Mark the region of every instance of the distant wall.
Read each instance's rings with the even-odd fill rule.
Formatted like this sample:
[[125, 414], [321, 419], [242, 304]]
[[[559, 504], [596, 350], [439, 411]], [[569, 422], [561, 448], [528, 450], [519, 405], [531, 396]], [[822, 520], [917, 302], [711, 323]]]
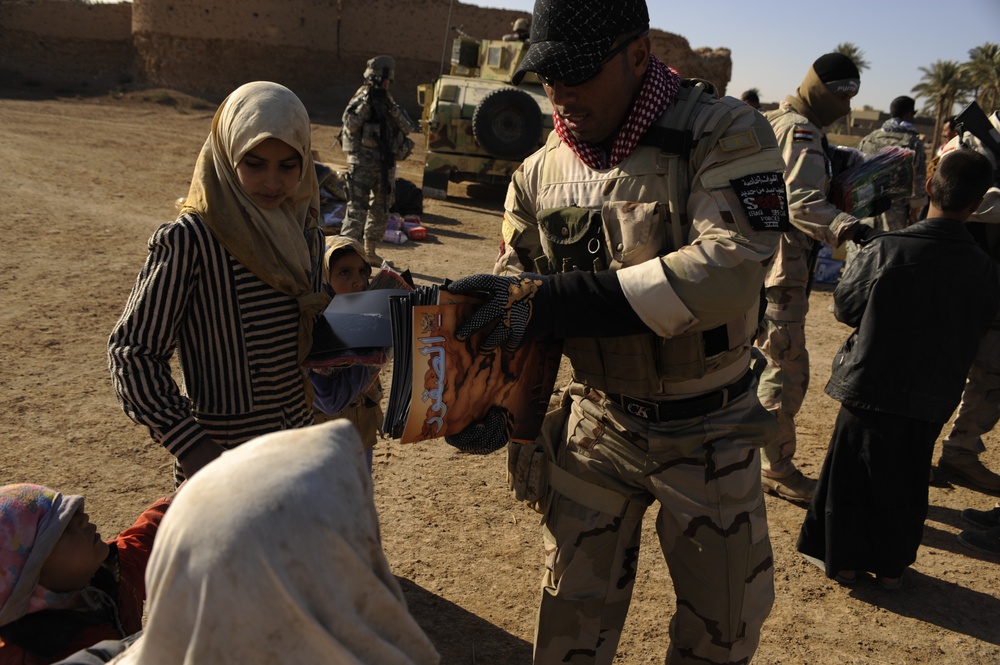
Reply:
[[[50, 83], [63, 79], [103, 93], [99, 85], [110, 87], [132, 79], [145, 86], [170, 88], [219, 100], [232, 89], [250, 80], [272, 80], [288, 86], [306, 100], [342, 106], [361, 83], [366, 60], [384, 52], [398, 60], [393, 94], [406, 107], [416, 113], [416, 85], [434, 80], [442, 70], [442, 57], [449, 57], [454, 25], [472, 36], [497, 38], [509, 31], [513, 20], [526, 14], [509, 10], [483, 8], [449, 0], [137, 0], [131, 3], [89, 5], [73, 0], [0, 0], [0, 72]], [[651, 33], [654, 52], [683, 75], [709, 79], [724, 91], [732, 75], [729, 49], [691, 49], [685, 38], [653, 29]]]
[[104, 93], [114, 87], [131, 82], [134, 77], [131, 31], [132, 5], [125, 3], [92, 5], [66, 0], [0, 0], [0, 76], [15, 84], [63, 87], [74, 91]]
[[[416, 84], [433, 80], [440, 72], [449, 11], [449, 0], [300, 0], [284, 3], [262, 0], [135, 0], [132, 21], [138, 71], [142, 80], [152, 86], [175, 88], [194, 93], [222, 94], [249, 80], [270, 79], [288, 86], [305, 98], [322, 96], [344, 103], [362, 82], [366, 60], [383, 52], [394, 56], [397, 61], [394, 95], [406, 106], [416, 109]], [[520, 13], [483, 8], [455, 3], [450, 23], [476, 36], [501, 36]], [[447, 40], [450, 52], [451, 32]]]

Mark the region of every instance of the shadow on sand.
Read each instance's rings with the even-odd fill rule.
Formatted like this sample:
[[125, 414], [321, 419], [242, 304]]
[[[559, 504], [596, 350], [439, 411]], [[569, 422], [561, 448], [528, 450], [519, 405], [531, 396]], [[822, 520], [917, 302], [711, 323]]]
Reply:
[[441, 663], [449, 665], [479, 665], [499, 663], [527, 663], [531, 661], [532, 645], [479, 617], [406, 579], [398, 578], [410, 610], [429, 637], [441, 655]]

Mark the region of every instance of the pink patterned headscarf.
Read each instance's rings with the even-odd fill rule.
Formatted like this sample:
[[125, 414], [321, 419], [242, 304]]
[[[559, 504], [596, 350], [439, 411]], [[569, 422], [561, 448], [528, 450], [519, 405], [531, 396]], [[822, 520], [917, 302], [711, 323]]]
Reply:
[[592, 168], [599, 170], [615, 166], [630, 155], [643, 135], [674, 100], [681, 84], [681, 78], [677, 71], [669, 67], [651, 55], [645, 79], [628, 117], [615, 139], [610, 156], [606, 158], [604, 151], [596, 145], [580, 141], [572, 135], [556, 112], [553, 113], [554, 127], [557, 134], [574, 152], [583, 162]]
[[43, 486], [30, 484], [17, 484], [0, 487], [0, 626], [6, 625], [29, 613], [45, 609], [59, 609], [73, 606], [79, 592], [57, 593], [49, 591], [38, 584], [41, 569], [71, 519], [83, 503], [83, 496], [65, 495]]

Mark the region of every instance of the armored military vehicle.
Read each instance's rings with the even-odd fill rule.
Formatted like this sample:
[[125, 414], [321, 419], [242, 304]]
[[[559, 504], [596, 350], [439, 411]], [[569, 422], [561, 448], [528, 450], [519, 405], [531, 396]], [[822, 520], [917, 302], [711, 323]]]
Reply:
[[519, 87], [512, 84], [512, 76], [527, 51], [527, 43], [519, 41], [478, 40], [461, 33], [453, 42], [450, 71], [433, 83], [418, 86], [418, 100], [422, 108], [421, 126], [426, 138], [426, 154], [423, 181], [423, 195], [430, 198], [445, 199], [449, 182], [475, 182], [504, 185], [523, 158], [542, 145], [552, 128], [552, 107], [538, 78], [531, 72], [526, 75]]

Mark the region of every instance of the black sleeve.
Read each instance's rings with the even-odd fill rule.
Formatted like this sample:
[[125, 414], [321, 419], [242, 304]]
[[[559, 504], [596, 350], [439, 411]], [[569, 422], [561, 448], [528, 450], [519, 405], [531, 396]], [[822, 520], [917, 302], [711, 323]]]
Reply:
[[613, 271], [603, 271], [595, 273], [572, 271], [549, 276], [550, 284], [549, 292], [553, 334], [556, 338], [577, 337], [608, 337], [647, 333], [651, 330], [646, 326], [632, 308], [625, 296], [619, 280]]

